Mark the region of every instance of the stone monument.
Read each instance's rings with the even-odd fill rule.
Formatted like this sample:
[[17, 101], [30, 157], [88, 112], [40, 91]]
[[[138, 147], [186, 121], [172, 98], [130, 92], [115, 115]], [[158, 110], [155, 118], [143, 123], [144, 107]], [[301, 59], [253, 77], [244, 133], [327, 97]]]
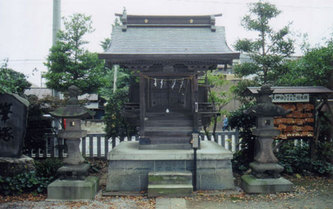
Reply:
[[33, 159], [22, 154], [22, 150], [25, 136], [28, 113], [29, 102], [25, 99], [16, 94], [4, 93], [6, 94], [0, 94], [0, 176], [14, 176], [20, 173], [33, 170], [35, 169]]
[[250, 193], [264, 193], [287, 192], [292, 190], [292, 183], [286, 179], [280, 176], [280, 174], [284, 168], [278, 164], [278, 160], [275, 156], [273, 152], [272, 144], [274, 140], [273, 137], [278, 135], [280, 131], [274, 128], [274, 116], [282, 116], [287, 114], [290, 112], [279, 106], [273, 104], [270, 96], [273, 92], [269, 85], [265, 85], [258, 91], [257, 104], [253, 107], [247, 110], [246, 113], [256, 116], [256, 128], [253, 133], [256, 137], [254, 162], [250, 163], [250, 167], [252, 171], [251, 175], [243, 175], [241, 185], [245, 192]]
[[87, 135], [87, 131], [81, 130], [81, 119], [90, 117], [94, 114], [87, 109], [79, 105], [77, 98], [81, 91], [75, 86], [70, 86], [68, 92], [70, 97], [66, 106], [58, 108], [54, 112], [50, 112], [51, 115], [58, 118], [66, 119], [66, 128], [59, 131], [58, 137], [65, 139], [68, 150], [68, 156], [64, 160], [64, 165], [58, 169], [57, 173], [60, 177], [48, 186], [48, 200], [81, 200], [94, 199], [95, 196], [98, 190], [98, 178], [96, 177], [88, 176], [89, 164], [85, 163], [79, 149], [80, 139], [81, 138]]

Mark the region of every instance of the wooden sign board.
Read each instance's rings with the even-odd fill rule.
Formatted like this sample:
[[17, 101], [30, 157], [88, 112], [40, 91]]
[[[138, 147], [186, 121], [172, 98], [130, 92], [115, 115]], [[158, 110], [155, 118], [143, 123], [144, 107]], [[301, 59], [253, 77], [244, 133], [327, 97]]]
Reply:
[[281, 131], [280, 135], [276, 138], [279, 139], [306, 138], [314, 136], [314, 113], [313, 115], [314, 109], [314, 105], [307, 103], [279, 103], [277, 104], [288, 110], [292, 110], [292, 112], [284, 117], [275, 117], [274, 123], [275, 127]]
[[308, 94], [274, 94], [273, 93], [272, 98], [273, 103], [283, 103], [304, 102], [309, 102], [310, 100], [310, 95]]

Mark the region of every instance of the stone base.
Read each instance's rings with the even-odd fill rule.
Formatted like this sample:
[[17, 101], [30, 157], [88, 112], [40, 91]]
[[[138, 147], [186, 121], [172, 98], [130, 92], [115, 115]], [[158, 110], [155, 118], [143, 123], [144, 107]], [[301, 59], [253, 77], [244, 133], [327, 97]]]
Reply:
[[277, 163], [265, 163], [251, 162], [249, 165], [249, 166], [252, 170], [252, 174], [257, 178], [262, 178], [268, 175], [269, 176], [271, 176], [275, 178], [279, 178], [281, 176], [280, 174], [284, 169], [285, 168]]
[[13, 176], [26, 172], [33, 171], [35, 170], [34, 161], [33, 159], [27, 156], [23, 155], [22, 156], [18, 158], [6, 157], [0, 157], [0, 176]]
[[47, 193], [47, 200], [51, 201], [58, 200], [69, 200], [73, 201], [80, 200], [93, 200], [98, 191], [99, 179], [99, 178], [94, 176], [90, 176], [83, 180], [61, 180], [59, 179], [53, 182], [49, 185], [48, 184]]
[[86, 163], [82, 163], [84, 164], [74, 165], [65, 165], [61, 167], [57, 170], [58, 175], [59, 173], [59, 178], [62, 180], [66, 179], [69, 180], [83, 180], [88, 176], [90, 165]]
[[192, 173], [190, 172], [149, 172], [148, 177], [148, 197], [156, 197], [160, 196], [167, 197], [180, 197], [189, 196], [191, 195], [193, 191], [192, 178]]
[[[108, 153], [108, 158], [109, 164], [106, 191], [138, 191], [147, 190], [148, 186], [148, 172], [154, 172], [173, 171], [184, 172], [188, 171], [193, 172], [193, 150], [138, 150], [139, 144], [138, 142], [121, 142], [115, 149]], [[234, 189], [234, 184], [231, 162], [232, 157], [232, 153], [214, 142], [208, 141], [203, 141], [201, 144], [201, 149], [197, 151], [197, 189], [202, 190], [213, 190]]]
[[243, 175], [241, 178], [241, 188], [247, 193], [273, 193], [284, 192], [288, 192], [292, 191], [293, 184], [288, 180], [282, 177], [278, 178], [274, 178], [258, 179], [251, 175]]
[[192, 149], [191, 144], [146, 144], [142, 145], [140, 143], [138, 148], [142, 150], [190, 150]]

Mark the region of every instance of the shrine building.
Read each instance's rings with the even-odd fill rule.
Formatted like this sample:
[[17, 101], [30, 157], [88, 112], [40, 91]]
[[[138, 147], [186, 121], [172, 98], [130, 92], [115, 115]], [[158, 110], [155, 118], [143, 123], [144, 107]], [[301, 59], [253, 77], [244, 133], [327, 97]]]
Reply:
[[224, 26], [215, 26], [215, 18], [222, 15], [182, 16], [161, 16], [127, 15], [125, 10], [123, 14], [116, 14], [120, 19], [122, 24], [113, 28], [110, 47], [103, 53], [98, 54], [101, 59], [105, 59], [108, 65], [115, 65], [135, 71], [139, 79], [139, 84], [131, 86], [129, 96], [129, 102], [125, 107], [124, 115], [132, 123], [139, 127], [140, 133], [140, 149], [191, 149], [190, 142], [192, 133], [198, 131], [203, 124], [210, 122], [210, 117], [217, 113], [208, 101], [207, 81], [200, 82], [207, 71], [216, 69], [217, 65], [231, 65], [233, 59], [239, 59], [239, 53], [231, 51], [226, 42]]

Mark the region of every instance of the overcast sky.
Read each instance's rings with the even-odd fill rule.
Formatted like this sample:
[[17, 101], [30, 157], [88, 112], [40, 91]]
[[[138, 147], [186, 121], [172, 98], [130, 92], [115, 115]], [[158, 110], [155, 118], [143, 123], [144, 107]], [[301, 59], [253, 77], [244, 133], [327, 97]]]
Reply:
[[[216, 25], [222, 25], [226, 27], [226, 32], [227, 42], [231, 48], [237, 39], [252, 36], [252, 34], [242, 28], [240, 24], [241, 18], [245, 15], [248, 10], [247, 4], [251, 2], [257, 2], [250, 0], [93, 0], [61, 0], [61, 16], [68, 16], [74, 13], [82, 13], [92, 16], [94, 32], [85, 38], [90, 42], [87, 46], [88, 50], [95, 52], [103, 52], [99, 44], [105, 38], [110, 36], [111, 30], [111, 25], [114, 21], [114, 13], [121, 13], [125, 6], [128, 14], [171, 15], [187, 15], [196, 14], [201, 15], [222, 13], [223, 17], [218, 17], [216, 21]], [[4, 58], [8, 58], [10, 67], [29, 76], [28, 80], [35, 85], [40, 86], [41, 82], [40, 76], [42, 71], [47, 70], [43, 64], [45, 61], [52, 43], [52, 14], [53, 0], [0, 0], [0, 64]], [[333, 0], [270, 0], [269, 2], [275, 4], [282, 12], [272, 23], [274, 28], [278, 29], [292, 22], [291, 28], [295, 35], [300, 34], [307, 33], [312, 46], [323, 42], [323, 38], [328, 38], [333, 31]]]

